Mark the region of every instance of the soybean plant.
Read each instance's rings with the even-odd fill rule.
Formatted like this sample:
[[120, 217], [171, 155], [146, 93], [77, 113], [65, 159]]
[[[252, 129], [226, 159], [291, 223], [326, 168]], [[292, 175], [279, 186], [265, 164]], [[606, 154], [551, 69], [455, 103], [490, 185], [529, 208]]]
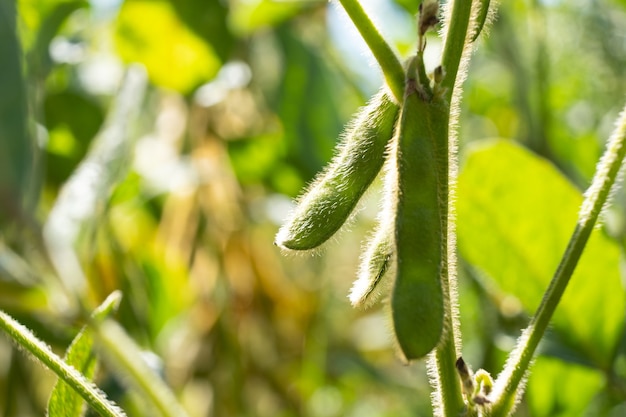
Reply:
[[[297, 206], [276, 237], [276, 244], [287, 250], [309, 250], [322, 245], [346, 222], [358, 201], [385, 164], [385, 203], [376, 231], [365, 247], [358, 276], [348, 297], [354, 306], [369, 306], [381, 294], [389, 300], [394, 333], [401, 356], [407, 361], [427, 358], [433, 392], [433, 407], [436, 416], [507, 416], [513, 412], [536, 348], [560, 299], [593, 227], [615, 181], [626, 150], [626, 113], [623, 113], [585, 201], [579, 222], [564, 256], [540, 307], [496, 382], [484, 369], [474, 373], [461, 356], [456, 288], [454, 211], [450, 206], [455, 194], [457, 149], [455, 138], [456, 116], [472, 44], [492, 19], [497, 5], [487, 0], [459, 0], [446, 2], [442, 13], [438, 0], [423, 0], [417, 18], [417, 51], [403, 67], [356, 0], [339, 0], [381, 65], [386, 84], [350, 124], [333, 160], [297, 201]], [[431, 75], [426, 73], [423, 56], [427, 47], [426, 32], [439, 26], [441, 21], [444, 46], [440, 64]]]

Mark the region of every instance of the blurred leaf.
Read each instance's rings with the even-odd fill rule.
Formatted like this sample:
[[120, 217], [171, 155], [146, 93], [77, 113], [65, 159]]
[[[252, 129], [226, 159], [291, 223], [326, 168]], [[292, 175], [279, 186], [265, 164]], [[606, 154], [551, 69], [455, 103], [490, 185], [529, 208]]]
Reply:
[[239, 181], [245, 184], [257, 183], [268, 178], [269, 175], [277, 169], [276, 165], [285, 152], [284, 147], [284, 141], [279, 137], [268, 135], [248, 140], [234, 141], [228, 143], [228, 149], [232, 164]]
[[185, 93], [214, 76], [220, 68], [220, 61], [209, 45], [191, 31], [178, 18], [169, 2], [158, 0], [150, 1], [133, 0], [125, 2], [119, 13], [116, 31], [116, 45], [121, 58], [127, 62], [140, 62], [145, 66], [152, 81], [158, 85]]
[[47, 96], [44, 102], [45, 118], [50, 137], [47, 144], [48, 159], [47, 170], [47, 180], [57, 186], [66, 180], [86, 153], [89, 145], [101, 126], [104, 118], [102, 109], [96, 102], [82, 94], [69, 91], [65, 91], [58, 93], [54, 93]]
[[[89, 380], [93, 380], [98, 361], [93, 351], [94, 340], [93, 339], [92, 331], [85, 326], [74, 339], [68, 348], [63, 361], [72, 366], [85, 376]], [[84, 399], [66, 383], [59, 378], [52, 391], [48, 405], [48, 417], [78, 417], [84, 415]], [[114, 313], [118, 306], [121, 298], [121, 293], [114, 291], [94, 312], [92, 317], [97, 320], [102, 320]]]
[[204, 39], [209, 42], [215, 52], [223, 62], [227, 61], [230, 57], [235, 40], [227, 24], [227, 17], [228, 13], [227, 2], [216, 0], [169, 0], [169, 1], [180, 17], [194, 32]]
[[279, 38], [285, 61], [281, 87], [276, 96], [272, 99], [283, 124], [284, 136], [287, 146], [287, 157], [291, 165], [298, 169], [306, 182], [313, 177], [331, 158], [340, 133], [347, 118], [346, 109], [353, 112], [357, 106], [357, 99], [345, 85], [340, 82], [338, 74], [317, 56], [318, 52], [315, 47], [297, 36], [296, 31], [286, 27], [279, 30]]
[[233, 4], [230, 15], [230, 21], [235, 31], [244, 34], [248, 34], [265, 27], [269, 27], [276, 26], [315, 5], [326, 3], [319, 0], [291, 0], [287, 1], [265, 0], [252, 0], [250, 1], [238, 1]]
[[0, 150], [0, 216], [0, 225], [4, 227], [6, 223], [14, 219], [24, 217], [24, 206], [31, 177], [34, 153], [34, 145], [27, 129], [28, 117], [26, 90], [23, 77], [21, 49], [17, 33], [15, 0], [0, 2], [0, 70]]
[[394, 0], [397, 4], [404, 8], [405, 10], [415, 16], [418, 12], [419, 6], [421, 2], [421, 0]]
[[133, 129], [140, 113], [147, 85], [145, 72], [141, 68], [131, 67], [128, 71], [124, 82], [109, 113], [106, 123], [94, 141], [88, 154], [63, 187], [48, 217], [44, 230], [44, 236], [50, 257], [67, 288], [80, 293], [84, 290], [85, 278], [74, 248], [81, 236], [88, 236], [100, 219], [113, 186], [117, 184], [125, 173], [127, 164], [131, 156], [134, 142]]
[[0, 281], [5, 281], [8, 283], [18, 284], [21, 286], [28, 287], [37, 282], [37, 273], [26, 260], [21, 257], [1, 240], [0, 241]]
[[564, 417], [585, 415], [584, 412], [593, 398], [604, 385], [604, 376], [599, 371], [554, 359], [543, 357], [538, 357], [533, 367], [528, 383], [526, 394], [527, 401], [530, 409], [530, 415], [534, 417]]
[[29, 63], [34, 67], [30, 70], [36, 71], [38, 78], [44, 79], [49, 72], [53, 64], [49, 51], [51, 41], [57, 34], [61, 26], [72, 13], [81, 8], [89, 6], [87, 1], [77, 1], [61, 2], [55, 6], [45, 17], [37, 34], [35, 43], [29, 53]]
[[[517, 297], [529, 314], [535, 311], [564, 251], [577, 220], [577, 213], [582, 201], [582, 195], [550, 164], [509, 141], [483, 141], [469, 151], [459, 180], [458, 211], [458, 238], [460, 251], [467, 260], [494, 280], [502, 290]], [[555, 330], [561, 332], [561, 339], [570, 347], [584, 354], [597, 366], [607, 368], [623, 325], [624, 295], [618, 268], [620, 253], [618, 247], [599, 230], [595, 230], [553, 319]]]

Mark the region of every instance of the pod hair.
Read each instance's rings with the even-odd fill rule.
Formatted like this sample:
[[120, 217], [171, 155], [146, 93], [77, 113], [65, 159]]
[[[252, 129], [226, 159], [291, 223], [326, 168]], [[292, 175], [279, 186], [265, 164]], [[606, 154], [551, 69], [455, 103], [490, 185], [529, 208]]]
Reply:
[[435, 108], [422, 100], [416, 89], [415, 81], [410, 73], [407, 79], [407, 89], [396, 133], [397, 185], [395, 219], [395, 245], [397, 260], [394, 264], [394, 281], [391, 299], [392, 320], [397, 341], [406, 360], [423, 358], [438, 345], [444, 330], [445, 303], [442, 282], [445, 265], [445, 243], [443, 218], [448, 215], [441, 196], [442, 190], [441, 181], [442, 161], [447, 155], [441, 155], [438, 132], [433, 132], [432, 127], [441, 121], [433, 119], [441, 116]]
[[357, 280], [354, 282], [349, 295], [350, 302], [355, 307], [367, 307], [376, 302], [379, 296], [388, 286], [388, 271], [392, 265], [395, 250], [394, 248], [393, 223], [385, 222], [381, 220], [376, 231], [366, 244], [365, 250], [361, 261]]
[[390, 93], [383, 87], [357, 115], [349, 125], [338, 148], [337, 154], [329, 165], [314, 181], [299, 199], [294, 210], [276, 235], [275, 244], [284, 249], [295, 250], [309, 250], [318, 247], [336, 233], [349, 217], [361, 197], [381, 170], [385, 157], [385, 149], [392, 136], [399, 107], [392, 99]]

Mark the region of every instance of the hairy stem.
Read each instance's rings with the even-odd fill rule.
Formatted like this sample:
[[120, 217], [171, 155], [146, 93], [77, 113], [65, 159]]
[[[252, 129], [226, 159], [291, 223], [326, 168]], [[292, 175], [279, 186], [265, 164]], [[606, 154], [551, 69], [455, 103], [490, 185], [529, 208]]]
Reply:
[[74, 368], [66, 363], [59, 357], [42, 341], [37, 338], [24, 326], [5, 313], [0, 311], [0, 328], [6, 332], [14, 341], [17, 345], [30, 353], [40, 361], [73, 389], [100, 415], [104, 417], [121, 417], [126, 415], [123, 411], [107, 399], [104, 393]]
[[403, 67], [395, 53], [376, 28], [362, 7], [358, 0], [338, 0], [342, 5], [367, 44], [381, 68], [384, 77], [396, 101], [400, 104], [403, 100], [405, 75]]
[[530, 324], [523, 334], [514, 350], [511, 354], [503, 372], [496, 382], [494, 393], [494, 401], [490, 416], [507, 416], [513, 411], [520, 388], [521, 383], [529, 367], [536, 349], [566, 288], [589, 238], [599, 215], [606, 203], [612, 188], [618, 176], [626, 151], [626, 106], [618, 119], [617, 126], [610, 138], [607, 148], [598, 166], [593, 182], [585, 194], [585, 199], [581, 208], [578, 221], [572, 236], [560, 263], [537, 311]]
[[465, 406], [463, 400], [460, 383], [455, 365], [458, 354], [457, 344], [460, 343], [460, 336], [456, 334], [459, 327], [457, 310], [456, 279], [454, 253], [454, 224], [450, 220], [450, 185], [450, 176], [449, 167], [451, 162], [456, 156], [450, 155], [449, 134], [449, 105], [446, 103], [430, 104], [428, 117], [431, 117], [434, 136], [438, 144], [438, 158], [440, 162], [440, 174], [442, 178], [438, 185], [439, 189], [439, 196], [445, 209], [440, 220], [443, 225], [444, 242], [443, 246], [445, 251], [444, 260], [441, 276], [446, 308], [443, 337], [429, 361], [429, 368], [434, 381], [433, 403], [436, 417], [457, 417], [461, 414]]
[[442, 87], [447, 89], [447, 95], [449, 100], [451, 98], [455, 84], [461, 60], [466, 46], [467, 36], [472, 9], [472, 0], [456, 0], [450, 5], [445, 7], [451, 7], [449, 21], [445, 30], [445, 36], [442, 60], [442, 65], [446, 75], [441, 83]]

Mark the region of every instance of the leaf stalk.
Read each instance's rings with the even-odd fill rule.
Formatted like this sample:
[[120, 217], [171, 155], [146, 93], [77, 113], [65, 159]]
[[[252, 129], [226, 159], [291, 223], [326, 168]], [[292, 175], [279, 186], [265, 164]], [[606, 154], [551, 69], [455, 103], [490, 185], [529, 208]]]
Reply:
[[539, 307], [530, 324], [519, 339], [518, 344], [511, 354], [501, 375], [496, 382], [493, 396], [494, 400], [491, 408], [490, 417], [503, 417], [509, 415], [514, 409], [516, 401], [521, 393], [520, 386], [528, 370], [537, 347], [565, 291], [600, 214], [605, 206], [618, 177], [626, 151], [626, 106], [620, 115], [615, 129], [609, 140], [607, 148], [598, 166], [592, 183], [586, 193], [575, 229], [559, 265], [552, 279]]

